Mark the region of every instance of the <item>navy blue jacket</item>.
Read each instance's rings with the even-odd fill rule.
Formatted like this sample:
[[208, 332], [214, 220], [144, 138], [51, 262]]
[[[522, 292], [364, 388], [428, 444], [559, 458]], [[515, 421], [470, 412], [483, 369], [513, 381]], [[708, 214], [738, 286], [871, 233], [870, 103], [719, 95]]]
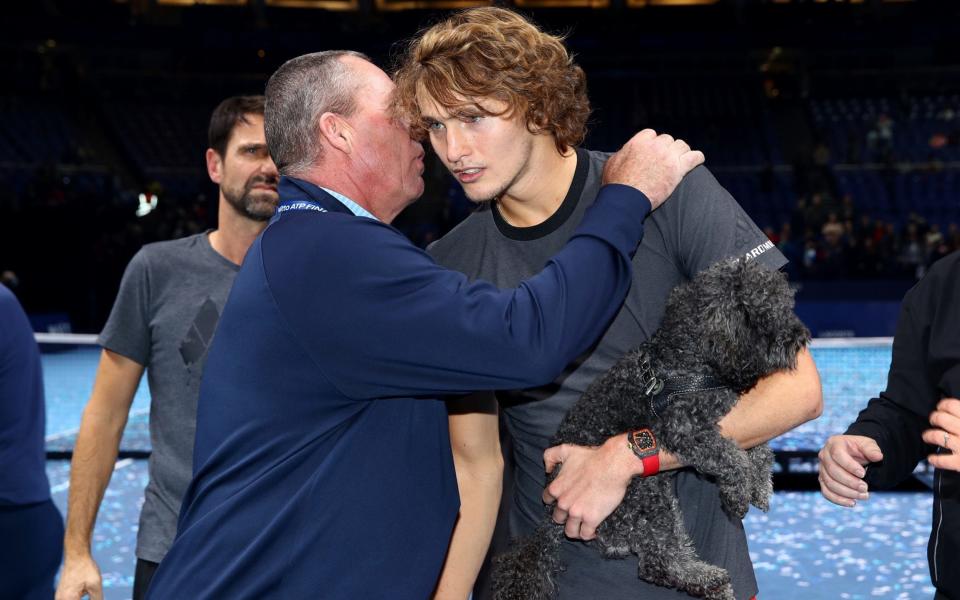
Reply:
[[21, 505], [42, 502], [51, 498], [45, 468], [45, 408], [40, 353], [29, 321], [15, 296], [4, 286], [0, 284], [0, 505]]
[[600, 336], [622, 303], [630, 284], [632, 255], [642, 235], [642, 222], [651, 205], [641, 193], [624, 186], [607, 186], [569, 243], [540, 273], [515, 289], [502, 291], [439, 266], [392, 227], [348, 212], [338, 201], [310, 183], [284, 178], [280, 185], [281, 206], [277, 216], [251, 248], [236, 279], [210, 350], [199, 398], [193, 477], [182, 506], [177, 538], [154, 578], [148, 598], [306, 598], [424, 600], [436, 585], [459, 506], [443, 396], [476, 390], [529, 387], [547, 383]]

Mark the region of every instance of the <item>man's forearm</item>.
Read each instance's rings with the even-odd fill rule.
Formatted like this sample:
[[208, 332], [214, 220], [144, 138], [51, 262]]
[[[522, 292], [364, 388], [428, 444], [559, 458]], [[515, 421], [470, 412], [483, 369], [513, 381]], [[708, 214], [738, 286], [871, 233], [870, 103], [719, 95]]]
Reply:
[[488, 549], [496, 522], [502, 490], [503, 459], [499, 438], [497, 402], [492, 393], [482, 392], [448, 402], [450, 439], [461, 502], [459, 518], [454, 530], [444, 567], [434, 596], [435, 600], [465, 600], [470, 594]]
[[464, 600], [469, 596], [488, 550], [496, 522], [502, 490], [503, 459], [487, 461], [487, 464], [456, 465], [459, 492], [461, 499], [460, 516], [456, 524], [434, 600]]
[[112, 473], [118, 452], [120, 439], [126, 420], [126, 415], [121, 419], [99, 413], [89, 405], [84, 412], [71, 463], [70, 484], [64, 550], [66, 556], [89, 553], [93, 529], [99, 507]]
[[761, 380], [756, 387], [744, 394], [733, 408], [718, 424], [723, 435], [735, 441], [742, 448], [750, 448], [766, 442], [806, 422], [816, 418], [822, 413], [822, 393], [819, 375], [808, 348], [797, 354], [797, 369], [776, 373]]
[[[808, 349], [804, 349], [798, 356], [796, 369], [772, 375], [758, 382], [757, 386], [742, 396], [734, 407], [717, 423], [723, 436], [736, 442], [741, 448], [748, 449], [764, 443], [806, 422], [818, 417], [822, 411], [822, 391], [818, 372]], [[671, 453], [660, 450], [660, 471], [684, 467]], [[633, 461], [634, 475], [642, 474], [642, 467], [638, 461]], [[625, 436], [616, 436], [624, 441], [618, 445], [626, 445]]]

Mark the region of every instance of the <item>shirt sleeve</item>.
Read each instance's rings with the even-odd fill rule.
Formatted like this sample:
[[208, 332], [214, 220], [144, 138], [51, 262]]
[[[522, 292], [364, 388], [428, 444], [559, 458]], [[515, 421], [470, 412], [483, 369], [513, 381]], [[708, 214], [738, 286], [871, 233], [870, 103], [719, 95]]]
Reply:
[[664, 233], [673, 239], [675, 259], [683, 268], [686, 275], [691, 278], [701, 271], [722, 260], [733, 258], [745, 257], [749, 260], [757, 260], [772, 269], [779, 269], [788, 261], [746, 213], [734, 198], [719, 183], [706, 167], [700, 166], [691, 171], [684, 179], [673, 195], [660, 209], [671, 211], [671, 230]]
[[[309, 252], [283, 241], [291, 236], [282, 234], [264, 237], [262, 244], [268, 283], [280, 310], [316, 364], [345, 395], [358, 399], [422, 396], [542, 385], [555, 377], [565, 365], [598, 338], [614, 316], [629, 287], [632, 273], [630, 261], [643, 232], [642, 222], [650, 206], [644, 195], [633, 188], [607, 185], [567, 245], [539, 273], [516, 288], [502, 291], [484, 281], [470, 283], [463, 274], [443, 268], [392, 228], [369, 220], [318, 214], [312, 219], [339, 219], [339, 225], [325, 227], [323, 237]], [[289, 222], [294, 228], [306, 224], [306, 218]]]
[[928, 418], [939, 397], [935, 381], [931, 380], [928, 368], [928, 352], [929, 328], [916, 312], [913, 302], [917, 296], [916, 286], [904, 300], [893, 344], [892, 357], [886, 390], [870, 401], [867, 407], [859, 413], [857, 420], [848, 428], [846, 434], [868, 436], [876, 441], [884, 455], [883, 461], [868, 466], [866, 478], [868, 484], [879, 489], [892, 487], [910, 475], [918, 463], [933, 450], [921, 438], [923, 431], [929, 428]]
[[150, 320], [149, 314], [150, 294], [149, 260], [145, 249], [141, 249], [131, 260], [124, 272], [118, 293], [108, 319], [98, 339], [99, 344], [104, 348], [130, 359], [142, 365], [148, 364], [151, 351]]

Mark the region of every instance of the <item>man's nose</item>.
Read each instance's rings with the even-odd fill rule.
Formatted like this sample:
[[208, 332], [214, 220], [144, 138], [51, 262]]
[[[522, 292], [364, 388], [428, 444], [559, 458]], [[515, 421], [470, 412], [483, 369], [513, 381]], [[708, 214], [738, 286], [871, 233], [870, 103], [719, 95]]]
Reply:
[[449, 163], [455, 163], [460, 161], [470, 153], [469, 147], [464, 135], [458, 131], [456, 126], [446, 129], [446, 152]]
[[275, 179], [279, 177], [279, 173], [275, 164], [271, 157], [268, 156], [261, 164], [260, 168], [260, 172], [266, 177]]

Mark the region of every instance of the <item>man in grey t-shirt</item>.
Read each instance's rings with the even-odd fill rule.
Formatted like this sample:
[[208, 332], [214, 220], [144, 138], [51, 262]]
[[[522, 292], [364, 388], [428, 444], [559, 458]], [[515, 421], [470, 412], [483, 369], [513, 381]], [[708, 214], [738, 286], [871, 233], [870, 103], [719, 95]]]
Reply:
[[[544, 33], [515, 13], [498, 7], [467, 10], [435, 25], [412, 42], [397, 76], [398, 104], [414, 126], [423, 129], [441, 160], [458, 179], [471, 201], [488, 202], [429, 250], [440, 263], [502, 287], [514, 286], [537, 271], [570, 235], [597, 194], [606, 156], [579, 149], [589, 109], [582, 72], [570, 59], [560, 39]], [[529, 534], [552, 502], [554, 520], [565, 524], [568, 539], [562, 550], [566, 570], [557, 576], [561, 599], [673, 599], [687, 595], [638, 580], [635, 561], [610, 561], [579, 541], [593, 539], [596, 526], [617, 507], [632, 476], [651, 476], [626, 444], [626, 431], [596, 449], [571, 446], [546, 449], [562, 418], [588, 385], [625, 353], [650, 337], [659, 324], [669, 291], [718, 260], [742, 255], [777, 269], [786, 261], [703, 166], [689, 173], [667, 203], [648, 217], [645, 237], [633, 261], [635, 281], [625, 303], [598, 344], [572, 364], [553, 384], [532, 390], [499, 391], [496, 395], [511, 439], [507, 508], [511, 535]], [[461, 513], [437, 592], [439, 599], [464, 598], [476, 575], [491, 537], [500, 487], [496, 405], [487, 394], [451, 404], [450, 431], [462, 502]], [[746, 448], [762, 443], [819, 414], [821, 403], [819, 380], [809, 352], [802, 353], [795, 371], [777, 374], [761, 382], [719, 423], [723, 433]], [[701, 557], [730, 571], [737, 600], [746, 600], [758, 592], [742, 524], [721, 511], [716, 485], [686, 469], [677, 477], [677, 490], [688, 531]], [[562, 460], [564, 469], [545, 491], [547, 467]], [[680, 468], [673, 456], [660, 451], [660, 470]]]
[[103, 349], [92, 395], [85, 409], [72, 460], [65, 545], [65, 561], [56, 596], [58, 600], [79, 600], [85, 593], [95, 600], [103, 597], [101, 576], [90, 549], [93, 525], [115, 461], [127, 414], [145, 368], [151, 395], [149, 481], [139, 522], [133, 599], [143, 598], [155, 569], [174, 540], [181, 501], [191, 477], [198, 392], [206, 354], [235, 276], [250, 245], [276, 211], [278, 172], [267, 151], [263, 125], [264, 97], [244, 96], [225, 99], [212, 113], [206, 159], [209, 177], [219, 185], [218, 229], [177, 240], [146, 245], [131, 261], [126, 270], [114, 306], [99, 339]]

